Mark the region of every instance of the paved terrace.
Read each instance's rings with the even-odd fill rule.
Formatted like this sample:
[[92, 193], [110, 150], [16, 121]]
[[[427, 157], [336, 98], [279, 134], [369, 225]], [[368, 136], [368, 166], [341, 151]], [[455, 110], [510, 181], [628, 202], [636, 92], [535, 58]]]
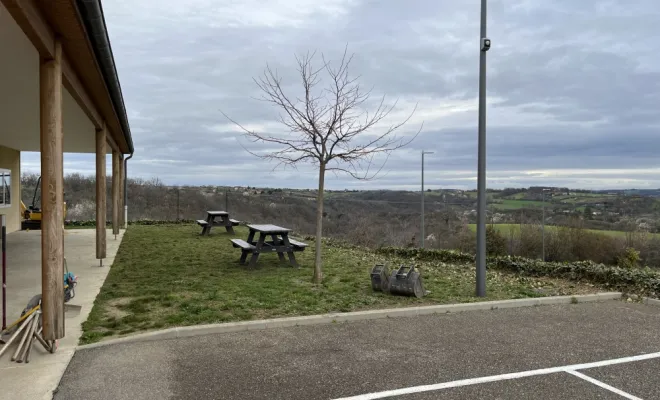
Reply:
[[[112, 264], [123, 235], [123, 229], [115, 241], [112, 230], [107, 230], [107, 257], [104, 261], [104, 267], [99, 267], [99, 262], [95, 257], [95, 229], [65, 230], [65, 254], [68, 264], [69, 270], [79, 277], [75, 297], [68, 304], [83, 306], [81, 312], [74, 316], [67, 316], [65, 320], [66, 336], [60, 340], [59, 348], [55, 354], [47, 353], [36, 341], [28, 364], [20, 364], [10, 361], [13, 351], [11, 349], [0, 358], [0, 397], [11, 395], [12, 400], [31, 400], [50, 399], [73, 354], [81, 333], [81, 324], [86, 318]], [[7, 283], [7, 324], [18, 318], [32, 296], [41, 293], [41, 232], [37, 230], [16, 232], [8, 234]]]

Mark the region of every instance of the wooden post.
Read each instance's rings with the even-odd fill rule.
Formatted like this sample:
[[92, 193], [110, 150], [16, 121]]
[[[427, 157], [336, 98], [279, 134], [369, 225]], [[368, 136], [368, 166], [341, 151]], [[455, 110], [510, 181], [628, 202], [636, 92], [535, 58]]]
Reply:
[[119, 201], [120, 189], [120, 154], [117, 150], [113, 150], [112, 157], [112, 222], [113, 234], [115, 235], [119, 234], [119, 215], [120, 211], [119, 207], [120, 205]]
[[42, 309], [43, 335], [45, 340], [57, 340], [65, 336], [63, 276], [64, 272], [63, 198], [63, 142], [62, 119], [62, 50], [60, 41], [56, 38], [54, 47], [53, 58], [42, 61], [40, 65], [40, 129], [42, 212], [41, 230], [42, 286]]
[[106, 238], [106, 216], [107, 210], [106, 177], [106, 129], [105, 122], [100, 130], [96, 130], [96, 258], [100, 260], [106, 258], [107, 245]]
[[123, 154], [120, 154], [119, 169], [120, 170], [119, 177], [119, 208], [118, 212], [119, 214], [119, 225], [120, 227], [124, 226], [124, 218], [123, 214], [124, 204], [124, 182], [125, 178], [124, 167], [124, 158]]

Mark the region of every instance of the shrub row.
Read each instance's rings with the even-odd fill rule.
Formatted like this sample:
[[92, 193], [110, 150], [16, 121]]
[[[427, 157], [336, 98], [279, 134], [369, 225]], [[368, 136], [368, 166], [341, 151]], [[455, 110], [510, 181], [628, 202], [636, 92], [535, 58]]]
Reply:
[[[656, 298], [660, 296], [660, 271], [652, 268], [626, 268], [595, 263], [590, 261], [562, 262], [545, 262], [538, 260], [514, 256], [490, 256], [487, 260], [487, 267], [522, 274], [527, 276], [559, 278], [575, 281], [584, 281], [604, 286], [613, 290], [642, 295]], [[405, 248], [384, 247], [376, 250], [377, 254], [388, 256], [395, 256], [422, 261], [435, 261], [447, 263], [470, 263], [475, 261], [475, 255], [445, 250], [434, 250], [411, 248]]]
[[464, 263], [473, 262], [475, 259], [474, 255], [450, 250], [411, 248], [382, 247], [377, 249], [376, 248], [376, 253], [388, 256], [395, 256], [414, 259], [422, 261], [438, 261], [448, 263]]
[[[183, 224], [193, 224], [197, 222], [194, 220], [181, 220], [177, 221], [159, 220], [136, 220], [134, 221], [129, 221], [129, 225], [160, 225]], [[96, 225], [96, 220], [86, 220], [84, 221], [65, 221], [65, 225], [71, 227], [92, 227]], [[111, 227], [111, 222], [107, 222], [106, 225]]]
[[605, 286], [614, 290], [657, 298], [660, 294], [660, 271], [646, 267], [642, 268], [627, 268], [600, 264], [589, 261], [582, 261], [566, 263], [554, 262], [547, 262], [519, 257], [504, 256], [489, 258], [488, 267], [515, 272], [530, 276], [542, 276], [566, 279], [576, 281], [586, 281]]

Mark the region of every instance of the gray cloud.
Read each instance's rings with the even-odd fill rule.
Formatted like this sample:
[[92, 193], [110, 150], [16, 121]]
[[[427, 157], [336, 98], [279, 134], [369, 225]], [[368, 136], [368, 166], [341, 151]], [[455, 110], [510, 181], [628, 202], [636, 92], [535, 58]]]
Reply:
[[[260, 75], [268, 62], [294, 91], [297, 87], [294, 54], [318, 49], [332, 59], [339, 58], [346, 44], [355, 55], [353, 71], [365, 86], [400, 103], [393, 116], [404, 117], [416, 102], [420, 107], [404, 133], [416, 130], [423, 120], [424, 130], [408, 148], [391, 155], [381, 179], [365, 184], [342, 177], [329, 177], [330, 188], [357, 187], [414, 188], [419, 178], [419, 150], [435, 150], [427, 159], [427, 185], [475, 187], [476, 173], [479, 0], [454, 1], [444, 0], [377, 1], [373, 0], [289, 0], [278, 2], [194, 0], [188, 2], [105, 0], [104, 8], [137, 150], [130, 172], [143, 177], [157, 176], [171, 184], [237, 184], [315, 187], [314, 167], [304, 166], [297, 172], [271, 172], [273, 166], [246, 153], [240, 144], [249, 145], [222, 115], [220, 109], [243, 124], [275, 130], [277, 110], [252, 98], [259, 95], [252, 78]], [[552, 184], [575, 187], [660, 187], [660, 176], [655, 172], [660, 124], [660, 36], [655, 28], [660, 17], [660, 8], [655, 0], [628, 1], [624, 0], [489, 0], [489, 34], [494, 46], [488, 54], [488, 184], [492, 187]], [[67, 155], [72, 170], [93, 172], [93, 159], [84, 155]], [[29, 170], [37, 158], [28, 154], [24, 159]]]

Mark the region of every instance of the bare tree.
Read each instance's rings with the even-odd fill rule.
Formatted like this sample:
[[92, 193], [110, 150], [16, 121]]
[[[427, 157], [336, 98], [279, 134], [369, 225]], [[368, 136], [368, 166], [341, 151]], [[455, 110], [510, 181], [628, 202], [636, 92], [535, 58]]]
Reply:
[[[384, 96], [374, 103], [370, 112], [366, 108], [370, 106], [371, 90], [364, 91], [357, 81], [359, 77], [349, 77], [349, 66], [354, 56], [347, 56], [346, 49], [338, 66], [334, 68], [322, 55], [322, 64], [318, 67], [313, 64], [315, 53], [308, 53], [301, 57], [296, 57], [298, 72], [302, 81], [302, 92], [297, 96], [286, 92], [280, 75], [267, 66], [262, 77], [254, 80], [262, 94], [261, 100], [280, 108], [279, 122], [286, 128], [284, 133], [256, 132], [246, 128], [223, 113], [228, 119], [239, 127], [250, 141], [278, 147], [279, 148], [262, 154], [246, 149], [250, 153], [261, 158], [277, 161], [278, 165], [295, 167], [302, 163], [311, 163], [318, 166], [318, 184], [316, 226], [316, 254], [313, 281], [319, 283], [323, 280], [321, 248], [323, 213], [324, 183], [326, 172], [345, 173], [359, 180], [374, 179], [382, 169], [390, 153], [409, 144], [418, 135], [419, 129], [409, 141], [395, 136], [394, 132], [410, 119], [415, 110], [402, 122], [387, 125], [385, 120], [396, 105], [386, 106]], [[373, 168], [374, 158], [384, 154], [384, 162], [377, 168]], [[329, 77], [327, 87], [320, 88], [322, 72]], [[373, 134], [365, 134], [377, 128], [380, 132]]]

